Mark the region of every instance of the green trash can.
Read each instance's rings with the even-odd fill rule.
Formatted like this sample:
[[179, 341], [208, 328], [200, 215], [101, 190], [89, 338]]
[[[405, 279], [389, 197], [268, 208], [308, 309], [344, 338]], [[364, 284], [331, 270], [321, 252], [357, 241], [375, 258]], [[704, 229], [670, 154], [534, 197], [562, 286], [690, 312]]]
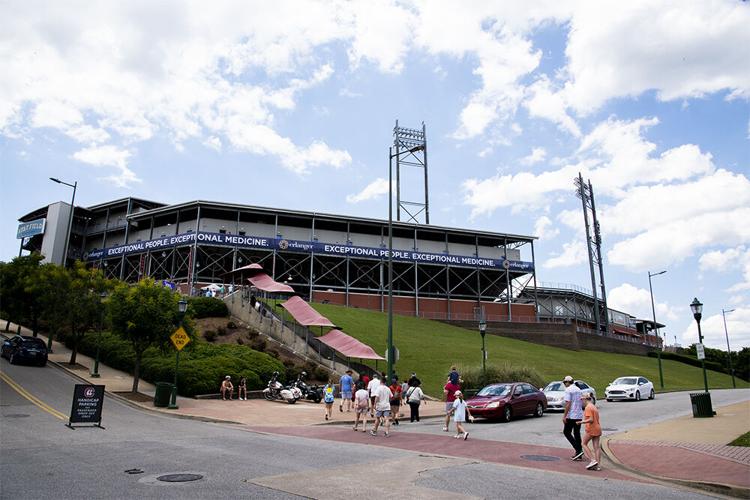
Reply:
[[710, 394], [707, 392], [702, 392], [698, 393], [691, 393], [690, 395], [694, 418], [709, 418], [714, 416]]
[[157, 382], [156, 387], [154, 399], [154, 406], [159, 407], [167, 407], [169, 406], [173, 385], [172, 383], [162, 382]]

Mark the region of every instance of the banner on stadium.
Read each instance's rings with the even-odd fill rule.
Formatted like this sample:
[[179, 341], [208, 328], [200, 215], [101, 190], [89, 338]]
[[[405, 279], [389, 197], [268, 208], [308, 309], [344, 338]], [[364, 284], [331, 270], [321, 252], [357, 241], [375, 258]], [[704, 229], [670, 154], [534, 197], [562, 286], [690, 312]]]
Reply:
[[[194, 232], [131, 243], [108, 248], [89, 251], [84, 257], [85, 260], [91, 261], [153, 250], [189, 245], [197, 242], [203, 244], [257, 249], [276, 250], [340, 256], [349, 256], [362, 258], [387, 259], [389, 252], [387, 248], [378, 248], [310, 241], [292, 240], [287, 239], [205, 232]], [[531, 262], [469, 256], [465, 256], [393, 249], [393, 260], [433, 264], [438, 264], [503, 269], [518, 272], [532, 272], [534, 268]]]

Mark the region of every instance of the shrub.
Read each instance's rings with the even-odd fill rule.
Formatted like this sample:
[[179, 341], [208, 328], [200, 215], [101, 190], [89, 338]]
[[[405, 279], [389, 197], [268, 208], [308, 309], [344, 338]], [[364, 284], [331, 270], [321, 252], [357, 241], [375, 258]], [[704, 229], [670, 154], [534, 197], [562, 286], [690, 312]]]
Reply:
[[222, 326], [218, 326], [220, 327], [217, 327], [217, 334], [220, 336], [224, 336], [228, 333], [226, 328]]
[[462, 387], [465, 390], [478, 390], [488, 384], [504, 382], [526, 382], [536, 387], [544, 387], [545, 383], [544, 379], [536, 369], [526, 366], [515, 366], [508, 364], [501, 365], [489, 364], [486, 367], [486, 378], [484, 377], [481, 365], [462, 366], [458, 367], [459, 372], [463, 380]]
[[279, 358], [279, 354], [278, 350], [274, 349], [269, 349], [265, 351], [266, 353], [267, 354], [277, 359]]
[[239, 345], [244, 345], [244, 341], [242, 337], [238, 337], [236, 340], [236, 343]]
[[253, 339], [250, 345], [252, 349], [262, 352], [266, 350], [266, 341], [261, 338], [257, 338]]
[[250, 330], [247, 334], [249, 339], [252, 340], [258, 337], [259, 337], [259, 332], [254, 330]]
[[192, 297], [188, 299], [188, 310], [192, 317], [199, 319], [201, 318], [214, 317], [225, 317], [229, 316], [229, 312], [225, 303], [219, 299], [211, 297]]
[[[665, 351], [661, 353], [662, 359], [667, 359], [680, 362], [697, 367], [701, 367], [701, 361], [694, 357], [679, 354]], [[728, 369], [720, 363], [713, 361], [705, 360], [705, 365], [706, 369], [721, 372], [728, 373]], [[658, 355], [656, 351], [651, 351], [647, 353], [649, 357], [656, 358]]]
[[227, 329], [232, 330], [237, 329], [237, 325], [232, 321], [228, 321], [226, 327]]
[[215, 340], [217, 335], [215, 331], [211, 330], [209, 330], [204, 333], [204, 337], [207, 341], [212, 342]]

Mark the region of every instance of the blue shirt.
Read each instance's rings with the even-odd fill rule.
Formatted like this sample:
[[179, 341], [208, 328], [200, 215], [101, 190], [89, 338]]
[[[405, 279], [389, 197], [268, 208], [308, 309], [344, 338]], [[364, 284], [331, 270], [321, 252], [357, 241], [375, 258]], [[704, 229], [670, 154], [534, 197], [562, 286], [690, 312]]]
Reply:
[[352, 390], [353, 385], [353, 381], [352, 377], [347, 374], [343, 376], [342, 376], [340, 380], [341, 390], [343, 392], [351, 392]]

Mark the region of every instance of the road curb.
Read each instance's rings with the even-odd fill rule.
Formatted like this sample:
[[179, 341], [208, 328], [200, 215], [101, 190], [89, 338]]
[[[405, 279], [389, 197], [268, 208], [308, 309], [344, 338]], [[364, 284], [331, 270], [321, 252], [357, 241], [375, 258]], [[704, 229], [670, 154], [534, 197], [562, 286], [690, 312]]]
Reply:
[[[173, 418], [189, 420], [195, 420], [210, 423], [216, 423], [236, 425], [246, 425], [242, 423], [234, 421], [201, 416], [197, 415], [172, 413], [160, 410], [136, 403], [120, 395], [110, 391], [105, 390], [105, 394], [121, 403], [126, 405], [134, 409], [141, 410], [153, 414]], [[85, 384], [92, 384], [92, 382], [82, 377], [71, 370], [68, 369], [60, 363], [48, 359], [49, 364], [62, 371]]]
[[629, 472], [635, 475], [644, 477], [666, 483], [674, 484], [694, 490], [705, 492], [716, 493], [732, 497], [743, 498], [750, 498], [750, 489], [730, 484], [686, 480], [666, 477], [632, 468], [621, 462], [616, 456], [608, 444], [614, 437], [606, 437], [601, 440], [602, 452], [612, 464], [621, 469]]

